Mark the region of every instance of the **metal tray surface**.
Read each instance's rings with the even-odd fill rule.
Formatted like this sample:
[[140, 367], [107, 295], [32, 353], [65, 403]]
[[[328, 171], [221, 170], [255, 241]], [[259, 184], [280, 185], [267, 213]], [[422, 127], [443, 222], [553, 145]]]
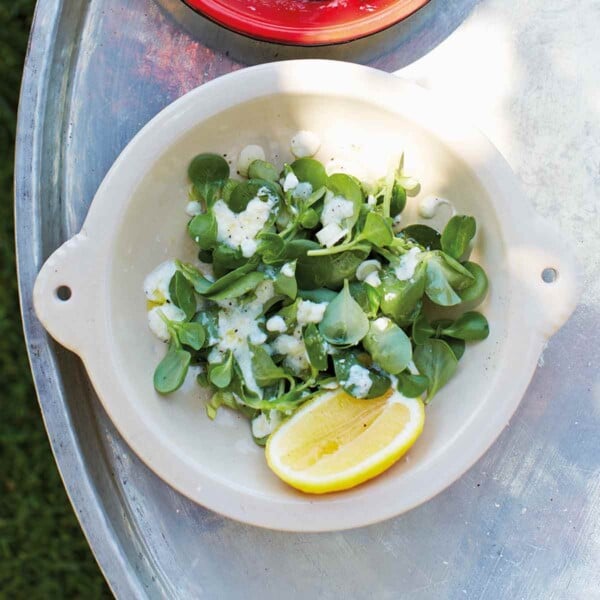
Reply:
[[[597, 100], [600, 96], [600, 76], [592, 61], [600, 49], [590, 12], [599, 16], [596, 0], [548, 5], [542, 0], [515, 4], [497, 0], [435, 0], [407, 21], [367, 39], [334, 47], [300, 49], [256, 42], [224, 30], [191, 12], [177, 0], [46, 0], [38, 4], [22, 86], [15, 174], [18, 264], [24, 326], [41, 409], [62, 477], [86, 536], [115, 595], [120, 598], [412, 598], [600, 598], [600, 435], [599, 362], [594, 340], [599, 320], [598, 166], [600, 160]], [[295, 534], [268, 531], [230, 521], [188, 501], [161, 481], [132, 454], [111, 425], [92, 390], [80, 360], [50, 340], [32, 313], [31, 292], [35, 275], [50, 252], [79, 230], [95, 191], [112, 162], [135, 133], [164, 106], [192, 88], [229, 71], [262, 61], [309, 57], [349, 59], [393, 71], [413, 63], [404, 74], [472, 106], [475, 119], [509, 159], [539, 211], [559, 224], [577, 243], [585, 270], [583, 302], [571, 320], [550, 343], [520, 408], [497, 443], [463, 478], [430, 502], [398, 518], [374, 526], [341, 533]], [[585, 94], [567, 93], [574, 86]]]

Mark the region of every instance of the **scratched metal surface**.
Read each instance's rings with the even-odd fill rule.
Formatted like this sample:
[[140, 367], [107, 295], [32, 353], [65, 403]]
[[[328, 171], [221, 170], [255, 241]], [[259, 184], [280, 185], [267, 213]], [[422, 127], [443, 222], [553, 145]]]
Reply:
[[[481, 599], [600, 598], [600, 390], [597, 339], [600, 305], [599, 243], [600, 137], [599, 3], [595, 0], [522, 0], [435, 0], [405, 23], [363, 42], [334, 48], [299, 50], [251, 42], [204, 21], [174, 0], [47, 0], [39, 3], [22, 90], [16, 174], [17, 245], [25, 331], [43, 415], [62, 476], [90, 544], [115, 594], [120, 598], [340, 598]], [[319, 56], [365, 62], [393, 72], [406, 66], [404, 74], [468, 106], [476, 123], [491, 137], [513, 166], [538, 211], [557, 223], [576, 245], [585, 271], [584, 295], [575, 315], [550, 343], [520, 408], [496, 444], [466, 475], [434, 500], [403, 516], [375, 526], [342, 533], [294, 535], [263, 530], [229, 521], [189, 502], [155, 477], [130, 451], [111, 426], [91, 388], [79, 360], [49, 340], [32, 314], [31, 285], [42, 261], [61, 242], [78, 231], [100, 181], [119, 152], [148, 119], [184, 92], [221, 74], [254, 62], [304, 56]]]

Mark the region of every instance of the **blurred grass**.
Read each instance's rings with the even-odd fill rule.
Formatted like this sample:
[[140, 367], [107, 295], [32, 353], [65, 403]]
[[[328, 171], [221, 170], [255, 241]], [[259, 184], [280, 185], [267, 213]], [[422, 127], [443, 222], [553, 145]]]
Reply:
[[90, 599], [111, 597], [77, 522], [60, 481], [42, 422], [30, 375], [23, 339], [18, 304], [14, 252], [13, 202], [12, 197], [13, 151], [20, 79], [34, 4], [33, 0], [0, 0], [0, 290], [0, 381], [2, 385], [0, 395], [0, 599]]

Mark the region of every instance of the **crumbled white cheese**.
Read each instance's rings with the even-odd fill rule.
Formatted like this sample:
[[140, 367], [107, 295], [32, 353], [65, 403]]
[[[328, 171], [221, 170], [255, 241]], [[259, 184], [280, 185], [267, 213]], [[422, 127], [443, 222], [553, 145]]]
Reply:
[[446, 199], [434, 196], [427, 196], [420, 201], [418, 209], [419, 215], [424, 219], [433, 219], [440, 206], [447, 205], [451, 210], [453, 216], [457, 213], [452, 203]]
[[305, 200], [309, 198], [313, 191], [312, 185], [308, 182], [301, 182], [296, 185], [294, 189], [292, 194], [294, 198]]
[[191, 201], [187, 203], [185, 211], [190, 217], [196, 216], [202, 213], [202, 208], [199, 202], [195, 201]]
[[252, 434], [257, 440], [271, 434], [282, 421], [282, 417], [280, 411], [270, 410], [268, 417], [263, 413], [260, 414], [252, 420]]
[[293, 277], [295, 273], [295, 264], [293, 263], [285, 263], [281, 269], [281, 274], [287, 277]]
[[402, 229], [402, 214], [400, 213], [394, 217], [392, 224], [392, 229], [394, 233], [399, 233]]
[[251, 163], [255, 160], [265, 160], [265, 153], [262, 147], [258, 145], [249, 145], [242, 149], [238, 157], [237, 169], [240, 174], [244, 176], [248, 176], [248, 169]]
[[326, 226], [316, 233], [316, 237], [321, 245], [328, 247], [332, 246], [341, 239], [348, 233], [348, 229], [342, 229], [337, 223], [331, 223]]
[[378, 272], [370, 272], [364, 280], [364, 282], [371, 286], [376, 288], [380, 286], [381, 284], [382, 283]]
[[300, 326], [312, 323], [319, 323], [322, 321], [324, 313], [328, 305], [328, 302], [317, 303], [306, 300], [300, 300], [298, 304], [297, 313], [297, 321]]
[[143, 286], [146, 297], [153, 302], [162, 303], [170, 301], [169, 284], [177, 269], [174, 261], [170, 260], [162, 263], [158, 266], [146, 276]]
[[342, 384], [347, 388], [351, 388], [353, 395], [360, 397], [366, 396], [370, 390], [372, 385], [372, 381], [368, 370], [360, 365], [353, 365], [350, 369], [348, 379]]
[[340, 196], [335, 196], [331, 194], [327, 194], [324, 201], [324, 205], [321, 217], [321, 223], [325, 226], [334, 223], [340, 225], [343, 220], [352, 216], [354, 212], [354, 206], [352, 202]]
[[266, 189], [262, 188], [257, 192], [260, 196], [265, 189], [268, 200], [264, 201], [257, 196], [249, 202], [245, 210], [239, 213], [234, 213], [221, 198], [214, 205], [212, 210], [217, 223], [218, 230], [217, 239], [228, 246], [234, 248], [240, 247], [244, 257], [251, 257], [255, 252], [257, 247], [256, 236], [264, 227], [270, 215], [271, 210], [275, 202]]
[[408, 280], [412, 278], [420, 261], [419, 255], [423, 252], [419, 248], [414, 247], [400, 257], [399, 264], [395, 269], [395, 274], [398, 280], [403, 281]]
[[283, 188], [284, 192], [290, 191], [296, 187], [299, 183], [299, 181], [295, 174], [290, 170], [283, 181]]
[[169, 341], [170, 337], [167, 326], [161, 317], [161, 311], [168, 320], [175, 321], [183, 321], [186, 319], [186, 315], [181, 309], [170, 303], [165, 304], [152, 308], [147, 314], [149, 328], [156, 337], [165, 342]]
[[309, 157], [314, 156], [320, 148], [321, 142], [318, 136], [314, 132], [303, 130], [296, 133], [291, 140], [291, 151], [296, 158]]
[[380, 261], [374, 259], [370, 259], [360, 263], [356, 270], [356, 276], [357, 280], [361, 281], [365, 281], [368, 275], [372, 273], [376, 273], [381, 270], [382, 266]]
[[309, 368], [309, 361], [302, 335], [301, 327], [297, 327], [294, 331], [293, 335], [284, 334], [277, 337], [273, 343], [273, 349], [277, 354], [285, 355], [284, 364], [290, 368], [294, 373], [299, 374]]
[[278, 332], [280, 333], [286, 331], [287, 327], [284, 319], [280, 315], [276, 315], [269, 318], [266, 323], [266, 329], [270, 332]]

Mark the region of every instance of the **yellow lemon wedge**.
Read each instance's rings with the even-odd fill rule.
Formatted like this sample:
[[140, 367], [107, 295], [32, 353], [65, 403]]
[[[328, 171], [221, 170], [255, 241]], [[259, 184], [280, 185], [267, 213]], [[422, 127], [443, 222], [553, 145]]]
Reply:
[[340, 390], [323, 393], [308, 402], [271, 434], [266, 446], [266, 457], [269, 467], [286, 483], [305, 492], [319, 494], [347, 489], [355, 486], [378, 475], [390, 467], [410, 449], [422, 431], [424, 423], [424, 405], [420, 398], [406, 398], [395, 390], [372, 400], [357, 399]]

